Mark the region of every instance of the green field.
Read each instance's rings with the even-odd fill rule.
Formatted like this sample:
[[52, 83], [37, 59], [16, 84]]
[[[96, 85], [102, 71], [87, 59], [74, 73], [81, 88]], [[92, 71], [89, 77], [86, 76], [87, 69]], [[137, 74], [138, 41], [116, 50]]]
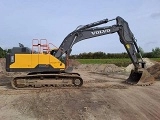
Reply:
[[[125, 67], [132, 63], [130, 59], [128, 58], [125, 58], [121, 59], [76, 59], [82, 64], [114, 64], [118, 66], [122, 66]], [[160, 58], [149, 58], [152, 60], [160, 62]]]

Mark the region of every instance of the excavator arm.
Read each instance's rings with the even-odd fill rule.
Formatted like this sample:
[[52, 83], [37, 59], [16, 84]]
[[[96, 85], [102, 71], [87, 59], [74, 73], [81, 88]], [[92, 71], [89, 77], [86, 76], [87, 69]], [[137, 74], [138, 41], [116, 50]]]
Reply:
[[[114, 33], [118, 33], [120, 41], [124, 46], [131, 60], [134, 65], [136, 70], [138, 70], [139, 66], [139, 62], [137, 56], [138, 53], [141, 58], [142, 68], [144, 68], [144, 63], [142, 58], [138, 47], [133, 34], [130, 29], [128, 24], [124, 19], [120, 17], [116, 17], [116, 19], [114, 19], [110, 20], [106, 19], [96, 22], [82, 26], [78, 27], [75, 31], [71, 32], [64, 40], [57, 51], [54, 56], [58, 58], [59, 58], [65, 53], [69, 56], [72, 50], [72, 46], [78, 42], [83, 40], [91, 38], [100, 36]], [[116, 20], [116, 24], [111, 26], [99, 27], [94, 27], [106, 23], [113, 20]]]
[[[55, 51], [53, 55], [57, 58], [60, 59], [61, 57], [64, 53], [68, 56], [69, 56], [72, 50], [73, 45], [80, 41], [91, 38], [100, 36], [114, 33], [118, 33], [120, 41], [124, 46], [134, 66], [134, 70], [131, 70], [130, 76], [129, 77], [126, 81], [127, 83], [139, 85], [147, 85], [152, 84], [154, 80], [153, 75], [152, 77], [145, 68], [145, 63], [142, 58], [140, 51], [138, 47], [134, 36], [129, 27], [128, 23], [122, 18], [118, 16], [116, 19], [114, 19], [110, 20], [106, 19], [96, 22], [82, 26], [80, 26], [75, 30], [66, 36], [66, 37], [62, 43], [57, 51]], [[96, 27], [96, 26], [101, 25], [114, 20], [116, 20], [116, 24], [111, 26], [100, 27]], [[139, 55], [141, 60], [139, 62], [137, 55], [137, 54]]]

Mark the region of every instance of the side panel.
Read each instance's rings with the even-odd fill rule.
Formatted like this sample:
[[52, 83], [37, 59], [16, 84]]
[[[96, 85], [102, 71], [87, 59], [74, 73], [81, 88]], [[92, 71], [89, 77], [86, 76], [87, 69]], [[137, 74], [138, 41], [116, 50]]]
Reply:
[[[19, 72], [27, 71], [28, 72], [33, 72], [50, 71], [55, 71], [64, 70], [65, 68], [65, 64], [63, 63], [59, 60], [50, 54], [15, 54], [14, 57], [14, 62], [9, 66], [7, 71], [16, 72], [16, 71]], [[8, 63], [11, 60], [8, 58], [12, 56], [8, 56], [7, 60], [8, 59], [9, 60]]]
[[35, 68], [39, 63], [39, 54], [31, 54], [31, 68]]
[[52, 68], [59, 69], [64, 69], [65, 67], [64, 63], [63, 63], [59, 60], [50, 54], [39, 54], [38, 57], [38, 63], [40, 68], [45, 68], [51, 66]]
[[31, 64], [31, 54], [15, 54], [14, 57], [14, 63], [10, 65], [10, 68], [32, 68], [33, 66]]
[[55, 57], [49, 54], [49, 61], [51, 66], [55, 68], [65, 69], [65, 64], [63, 63]]

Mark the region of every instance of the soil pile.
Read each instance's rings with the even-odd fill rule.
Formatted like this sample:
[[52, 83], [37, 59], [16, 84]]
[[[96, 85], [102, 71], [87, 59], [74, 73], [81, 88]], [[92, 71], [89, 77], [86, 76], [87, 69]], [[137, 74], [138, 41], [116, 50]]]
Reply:
[[123, 70], [123, 69], [119, 67], [114, 64], [81, 64], [80, 66], [79, 64], [77, 68], [81, 70], [84, 70], [94, 72], [108, 73], [111, 72], [119, 72]]
[[73, 59], [69, 59], [69, 66], [74, 67], [74, 68], [78, 66], [79, 64], [80, 66], [80, 62], [78, 62], [78, 61]]
[[160, 63], [156, 63], [156, 64], [152, 66], [147, 69], [150, 74], [154, 76], [155, 79], [159, 79], [160, 81]]
[[[144, 62], [146, 62], [146, 68], [148, 68], [156, 64], [158, 62], [153, 61], [148, 58], [143, 58]], [[130, 72], [133, 68], [134, 70], [134, 68], [133, 64], [129, 64], [125, 69], [126, 72]]]
[[6, 61], [5, 63], [5, 58], [1, 58], [0, 61], [0, 73], [3, 73], [7, 71], [5, 71], [5, 67]]

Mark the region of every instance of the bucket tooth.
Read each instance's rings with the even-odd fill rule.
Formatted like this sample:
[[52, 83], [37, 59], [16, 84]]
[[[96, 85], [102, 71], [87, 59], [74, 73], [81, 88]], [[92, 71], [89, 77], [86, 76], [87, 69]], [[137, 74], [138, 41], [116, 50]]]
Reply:
[[155, 79], [154, 78], [148, 71], [144, 69], [141, 69], [137, 71], [133, 70], [132, 69], [129, 77], [126, 81], [128, 83], [133, 85], [137, 85], [146, 86], [152, 84], [153, 84]]

